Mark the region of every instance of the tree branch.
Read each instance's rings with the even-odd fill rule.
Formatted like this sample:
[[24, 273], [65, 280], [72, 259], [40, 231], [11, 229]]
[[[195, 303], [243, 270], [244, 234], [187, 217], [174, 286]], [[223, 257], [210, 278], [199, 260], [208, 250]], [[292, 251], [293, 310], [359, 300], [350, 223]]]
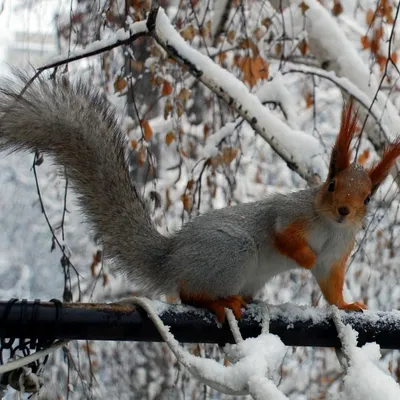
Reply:
[[132, 24], [128, 32], [123, 29], [118, 30], [113, 38], [111, 39], [102, 40], [93, 42], [84, 49], [80, 51], [74, 52], [58, 56], [52, 59], [50, 63], [48, 63], [43, 66], [38, 68], [37, 71], [39, 74], [45, 70], [58, 67], [65, 64], [85, 58], [97, 55], [123, 45], [127, 45], [134, 42], [138, 38], [146, 36], [150, 33], [147, 30], [146, 21], [140, 21]]
[[[175, 60], [181, 65], [186, 67], [190, 73], [221, 98], [251, 125], [255, 132], [265, 139], [278, 155], [287, 163], [288, 167], [297, 173], [312, 186], [319, 183], [320, 179], [314, 171], [309, 156], [307, 161], [298, 158], [295, 153], [289, 150], [290, 145], [295, 152], [298, 143], [296, 143], [302, 133], [292, 131], [286, 124], [267, 110], [255, 95], [251, 94], [248, 88], [240, 81], [230, 73], [216, 64], [210, 59], [188, 45], [172, 26], [163, 9], [154, 7], [150, 13], [147, 25], [149, 32], [160, 46]], [[309, 148], [314, 146], [315, 151], [319, 144], [313, 142], [313, 137], [309, 136]]]

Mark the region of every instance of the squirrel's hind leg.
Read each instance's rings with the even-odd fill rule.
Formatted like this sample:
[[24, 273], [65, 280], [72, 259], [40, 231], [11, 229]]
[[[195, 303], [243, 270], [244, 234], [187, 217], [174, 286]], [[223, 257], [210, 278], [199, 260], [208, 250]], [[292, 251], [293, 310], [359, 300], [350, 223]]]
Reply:
[[182, 303], [190, 305], [197, 307], [205, 308], [216, 314], [218, 322], [223, 323], [225, 320], [225, 308], [230, 308], [238, 321], [242, 317], [242, 313], [241, 308], [245, 308], [247, 304], [243, 297], [238, 295], [234, 295], [223, 298], [214, 298], [204, 293], [189, 293], [181, 290], [180, 295]]

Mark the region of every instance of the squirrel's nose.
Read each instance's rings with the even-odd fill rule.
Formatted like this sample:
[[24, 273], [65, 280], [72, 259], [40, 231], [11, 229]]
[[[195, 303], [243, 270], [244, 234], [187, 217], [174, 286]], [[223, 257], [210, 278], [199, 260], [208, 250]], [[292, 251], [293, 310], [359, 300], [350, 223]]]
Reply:
[[345, 206], [343, 206], [338, 208], [338, 211], [341, 216], [348, 216], [346, 215], [350, 214], [350, 212], [349, 208]]

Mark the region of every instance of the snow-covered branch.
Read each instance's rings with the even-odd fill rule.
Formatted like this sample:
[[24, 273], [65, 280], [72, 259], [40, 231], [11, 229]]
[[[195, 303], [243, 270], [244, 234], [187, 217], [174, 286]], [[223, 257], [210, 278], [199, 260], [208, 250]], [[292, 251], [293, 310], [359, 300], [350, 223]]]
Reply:
[[[332, 71], [326, 71], [322, 69], [303, 65], [297, 65], [294, 67], [286, 67], [282, 73], [284, 75], [290, 73], [296, 73], [310, 75], [325, 79], [330, 81], [351, 98], [352, 96], [360, 105], [364, 109], [362, 113], [369, 113], [372, 117], [379, 128], [383, 132], [384, 138], [390, 138], [391, 135], [386, 125], [382, 125], [381, 116], [382, 111], [375, 105], [370, 106], [371, 100], [366, 93], [360, 90], [355, 84], [345, 77], [339, 77]], [[372, 142], [376, 149], [381, 149], [387, 142], [387, 140], [383, 140], [381, 135], [378, 137], [380, 138], [379, 142], [372, 141], [376, 139], [375, 137], [371, 138], [371, 144]]]
[[[362, 91], [369, 99], [370, 105], [378, 90], [378, 83], [373, 75], [371, 75], [369, 69], [357, 52], [353, 44], [347, 37], [337, 22], [328, 11], [317, 0], [307, 0], [306, 2], [309, 8], [306, 12], [306, 21], [305, 28], [307, 32], [311, 52], [322, 62], [324, 62], [328, 69], [335, 72], [338, 77], [346, 78]], [[400, 125], [400, 118], [396, 109], [385, 93], [381, 92], [377, 95], [376, 106], [376, 111], [380, 110], [380, 116], [383, 120], [382, 124], [387, 124], [393, 137]], [[368, 136], [372, 143], [381, 143], [387, 144], [391, 138], [387, 137], [382, 140], [379, 130], [374, 127], [367, 127]], [[382, 151], [382, 147], [376, 150]], [[335, 38], [334, 43], [331, 38]], [[340, 46], [336, 45], [340, 42]]]
[[[320, 150], [319, 142], [311, 136], [299, 131], [295, 131], [264, 107], [256, 96], [250, 92], [246, 86], [229, 72], [215, 63], [209, 58], [191, 47], [172, 26], [163, 9], [157, 8], [151, 11], [148, 21], [148, 29], [159, 45], [174, 59], [182, 65], [186, 66], [192, 75], [199, 79], [202, 83], [219, 96], [233, 109], [248, 122], [259, 135], [266, 140], [275, 151], [286, 162], [290, 169], [296, 172], [310, 184], [314, 185], [320, 181], [319, 177], [315, 172], [315, 157]], [[302, 157], [297, 156], [302, 153]]]
[[[382, 154], [384, 149], [397, 135], [400, 124], [400, 117], [394, 105], [388, 96], [383, 91], [379, 90], [379, 85], [374, 75], [370, 75], [370, 70], [358, 53], [352, 42], [347, 38], [345, 33], [331, 13], [317, 0], [298, 0], [286, 5], [287, 7], [283, 12], [283, 19], [289, 21], [293, 32], [286, 31], [286, 34], [294, 38], [304, 30], [307, 34], [308, 43], [311, 52], [317, 59], [322, 64], [343, 83], [343, 79], [347, 79], [345, 86], [349, 90], [350, 81], [353, 88], [349, 93], [359, 99], [364, 99], [361, 104], [368, 105], [368, 109], [364, 107], [360, 108], [360, 119], [365, 121], [365, 130], [368, 138], [373, 145], [378, 154]], [[397, 179], [397, 183], [400, 184], [398, 167], [396, 166], [392, 175]], [[372, 108], [374, 118], [368, 118]], [[379, 120], [379, 125], [375, 122]]]

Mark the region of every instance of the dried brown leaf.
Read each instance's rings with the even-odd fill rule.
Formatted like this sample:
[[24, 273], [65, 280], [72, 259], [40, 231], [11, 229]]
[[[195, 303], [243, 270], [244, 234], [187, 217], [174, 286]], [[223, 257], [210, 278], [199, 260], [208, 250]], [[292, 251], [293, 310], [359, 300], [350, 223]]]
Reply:
[[167, 187], [165, 196], [166, 200], [166, 211], [168, 211], [172, 204], [172, 201], [170, 197], [169, 189]]
[[303, 16], [305, 13], [309, 8], [309, 6], [303, 1], [299, 6], [299, 8], [302, 10]]
[[121, 92], [126, 88], [127, 84], [127, 82], [125, 78], [121, 76], [118, 76], [114, 82], [114, 88], [115, 92]]
[[192, 41], [196, 34], [196, 31], [193, 25], [189, 25], [183, 30], [182, 35], [182, 37], [187, 41]]
[[142, 122], [141, 120], [141, 126], [143, 129], [144, 140], [149, 141], [151, 138], [153, 134], [152, 128], [147, 120], [143, 120]]
[[247, 39], [243, 39], [239, 44], [239, 47], [243, 49], [251, 49], [253, 53], [254, 58], [255, 57], [259, 55], [259, 51], [254, 41], [249, 38], [245, 38]]
[[371, 44], [369, 38], [365, 35], [361, 37], [361, 44], [363, 48], [363, 49], [367, 49], [370, 48]]
[[366, 14], [366, 22], [368, 26], [372, 25], [375, 15], [375, 12], [371, 9], [369, 9]]
[[180, 198], [183, 204], [184, 210], [188, 211], [186, 212], [190, 212], [190, 211], [192, 207], [193, 201], [192, 195], [190, 193], [186, 193], [182, 195], [181, 196]]
[[308, 44], [306, 40], [304, 39], [300, 41], [297, 47], [298, 47], [302, 55], [305, 56], [307, 54], [308, 50]]
[[167, 120], [169, 115], [170, 115], [173, 109], [172, 103], [171, 103], [170, 99], [167, 99], [164, 109], [164, 119]]
[[215, 167], [223, 164], [228, 165], [235, 159], [238, 153], [238, 149], [230, 147], [228, 147], [223, 149], [221, 153], [217, 156], [210, 159], [210, 163]]
[[136, 139], [132, 139], [130, 142], [131, 147], [135, 150], [137, 149], [137, 147], [138, 143]]
[[228, 147], [230, 148], [224, 148], [222, 152], [223, 160], [225, 164], [230, 164], [236, 157], [238, 153], [238, 149], [236, 148], [232, 148]]
[[332, 13], [334, 16], [338, 16], [338, 15], [342, 14], [343, 10], [343, 7], [340, 1], [339, 0], [335, 0], [334, 5], [332, 9]]
[[142, 146], [140, 150], [137, 153], [137, 164], [139, 167], [143, 167], [146, 160], [147, 151], [145, 146]]
[[188, 190], [189, 190], [193, 189], [194, 185], [194, 180], [192, 179], [187, 182], [187, 186], [186, 186]]
[[163, 83], [162, 90], [162, 96], [167, 96], [171, 94], [173, 90], [173, 88], [171, 84], [167, 81], [164, 81]]
[[367, 149], [365, 149], [362, 154], [358, 157], [358, 164], [363, 165], [365, 164], [368, 159], [370, 155], [370, 151]]
[[269, 75], [269, 64], [263, 60], [260, 56], [254, 58], [244, 57], [240, 60], [239, 65], [243, 73], [243, 80], [249, 83], [250, 87], [253, 87], [259, 80], [263, 79], [267, 79]]
[[168, 146], [169, 145], [175, 140], [175, 135], [173, 131], [168, 131], [165, 138], [165, 142]]
[[189, 89], [185, 88], [183, 88], [178, 95], [178, 99], [182, 100], [183, 101], [187, 101], [190, 97], [191, 91]]
[[312, 93], [307, 93], [305, 97], [306, 103], [306, 108], [310, 108], [312, 107], [314, 103], [314, 99]]
[[233, 44], [236, 36], [236, 31], [232, 31], [234, 30], [230, 31], [229, 31], [227, 35], [227, 39], [228, 43]]
[[140, 61], [135, 60], [131, 60], [130, 63], [131, 68], [136, 72], [138, 72], [138, 73], [143, 71], [144, 63]]
[[223, 64], [223, 63], [226, 59], [227, 58], [227, 54], [226, 52], [222, 52], [217, 55], [218, 62], [219, 64]]
[[267, 28], [268, 28], [272, 25], [272, 21], [271, 19], [267, 17], [268, 18], [264, 18], [261, 22], [262, 26], [263, 25]]
[[181, 102], [179, 101], [177, 101], [176, 104], [176, 108], [178, 117], [181, 117], [184, 111], [184, 108]]

